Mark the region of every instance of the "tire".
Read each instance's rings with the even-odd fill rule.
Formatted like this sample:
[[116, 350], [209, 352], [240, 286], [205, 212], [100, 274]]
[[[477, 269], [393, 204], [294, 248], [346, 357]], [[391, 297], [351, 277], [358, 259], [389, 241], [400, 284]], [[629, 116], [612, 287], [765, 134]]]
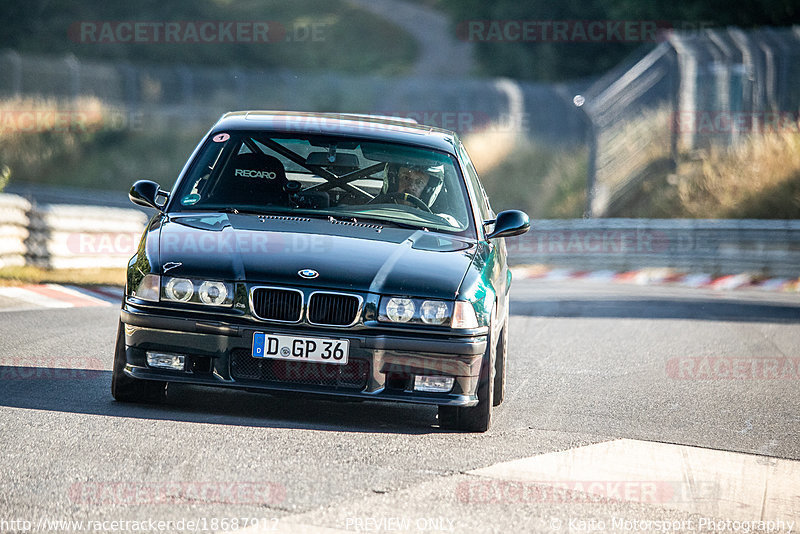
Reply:
[[494, 382], [493, 406], [497, 407], [504, 401], [506, 388], [507, 346], [508, 318], [508, 310], [505, 317], [503, 326], [498, 338], [496, 349], [496, 360]]
[[495, 358], [497, 345], [491, 338], [491, 330], [490, 328], [489, 341], [482, 362], [477, 390], [478, 404], [472, 407], [446, 406], [439, 406], [438, 410], [439, 424], [441, 429], [455, 430], [471, 432], [485, 432], [491, 427], [491, 420], [495, 379], [494, 375], [495, 369]]
[[115, 400], [122, 402], [149, 403], [160, 403], [166, 398], [166, 382], [134, 379], [123, 372], [126, 364], [125, 348], [124, 327], [120, 320], [118, 327], [112, 375], [111, 392]]

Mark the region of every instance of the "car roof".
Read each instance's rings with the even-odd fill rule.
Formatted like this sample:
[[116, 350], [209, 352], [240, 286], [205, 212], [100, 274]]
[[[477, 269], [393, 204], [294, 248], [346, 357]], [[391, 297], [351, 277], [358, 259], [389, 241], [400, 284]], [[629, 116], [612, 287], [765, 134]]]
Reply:
[[229, 112], [223, 115], [211, 130], [211, 134], [228, 131], [268, 131], [272, 132], [314, 134], [397, 142], [435, 149], [453, 153], [457, 140], [457, 135], [451, 131], [416, 123], [406, 118], [373, 115], [274, 111], [262, 111], [254, 110]]

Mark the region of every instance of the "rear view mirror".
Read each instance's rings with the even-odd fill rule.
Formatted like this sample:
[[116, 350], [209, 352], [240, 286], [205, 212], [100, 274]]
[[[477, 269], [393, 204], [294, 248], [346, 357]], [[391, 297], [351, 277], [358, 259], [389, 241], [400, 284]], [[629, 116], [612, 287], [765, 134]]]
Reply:
[[139, 180], [133, 184], [129, 193], [129, 198], [132, 203], [142, 206], [161, 210], [164, 206], [169, 195], [166, 191], [161, 190], [158, 183], [148, 180]]
[[518, 210], [507, 210], [499, 213], [494, 221], [485, 221], [484, 224], [489, 224], [494, 223], [494, 230], [485, 237], [488, 239], [516, 236], [524, 233], [528, 231], [530, 227], [529, 216], [525, 213]]

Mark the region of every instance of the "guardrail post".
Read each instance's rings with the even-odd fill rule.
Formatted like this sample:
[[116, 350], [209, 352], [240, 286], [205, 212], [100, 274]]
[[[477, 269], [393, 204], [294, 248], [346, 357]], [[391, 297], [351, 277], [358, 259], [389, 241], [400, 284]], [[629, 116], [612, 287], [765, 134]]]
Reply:
[[679, 136], [680, 122], [679, 117], [680, 111], [680, 95], [681, 73], [678, 61], [677, 51], [673, 48], [673, 53], [669, 54], [670, 70], [670, 83], [671, 87], [670, 104], [672, 112], [670, 119], [670, 165], [672, 173], [676, 173], [679, 159]]
[[595, 123], [592, 117], [585, 106], [586, 102], [585, 98], [581, 95], [575, 95], [573, 99], [573, 104], [581, 111], [586, 123], [586, 143], [588, 147], [587, 175], [586, 198], [586, 202], [583, 215], [584, 218], [590, 218], [595, 216], [595, 211], [593, 207], [595, 196], [597, 148], [598, 142], [597, 138], [598, 132]]

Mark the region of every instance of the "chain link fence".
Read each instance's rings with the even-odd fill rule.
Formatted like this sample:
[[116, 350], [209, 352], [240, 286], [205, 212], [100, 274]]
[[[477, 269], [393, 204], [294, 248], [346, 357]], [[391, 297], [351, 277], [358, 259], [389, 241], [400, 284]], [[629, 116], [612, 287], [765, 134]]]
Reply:
[[574, 104], [584, 111], [590, 130], [590, 147], [589, 184], [586, 214], [590, 216], [604, 216], [648, 178], [666, 175], [675, 169], [679, 154], [706, 148], [713, 144], [731, 145], [751, 135], [772, 131], [797, 131], [800, 106], [800, 27], [768, 28], [749, 31], [734, 28], [670, 33], [665, 41], [645, 53], [641, 59], [621, 66], [599, 79], [582, 95], [576, 96]]

